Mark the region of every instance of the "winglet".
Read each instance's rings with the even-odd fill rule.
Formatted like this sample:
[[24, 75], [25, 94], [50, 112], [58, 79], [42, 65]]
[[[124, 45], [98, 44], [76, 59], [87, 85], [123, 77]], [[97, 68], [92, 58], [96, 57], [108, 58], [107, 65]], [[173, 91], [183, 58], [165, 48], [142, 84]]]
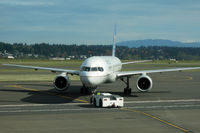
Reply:
[[112, 56], [115, 56], [116, 48], [116, 23], [114, 27], [113, 40], [113, 45], [112, 52]]

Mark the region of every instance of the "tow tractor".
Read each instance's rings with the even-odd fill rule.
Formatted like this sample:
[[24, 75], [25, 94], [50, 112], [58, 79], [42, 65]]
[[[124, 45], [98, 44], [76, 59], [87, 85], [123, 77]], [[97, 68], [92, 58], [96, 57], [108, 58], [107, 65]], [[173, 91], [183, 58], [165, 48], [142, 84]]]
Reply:
[[118, 95], [113, 95], [109, 93], [95, 93], [97, 94], [93, 94], [90, 100], [90, 103], [94, 105], [96, 107], [123, 107], [124, 105], [124, 98]]

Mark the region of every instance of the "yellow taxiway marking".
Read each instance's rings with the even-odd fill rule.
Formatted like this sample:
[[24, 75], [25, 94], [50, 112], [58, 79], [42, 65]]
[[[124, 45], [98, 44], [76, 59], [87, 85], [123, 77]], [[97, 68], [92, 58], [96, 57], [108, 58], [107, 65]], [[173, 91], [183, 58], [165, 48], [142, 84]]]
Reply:
[[51, 95], [57, 96], [65, 99], [68, 99], [76, 101], [86, 103], [90, 103], [88, 101], [80, 99], [67, 96], [63, 96], [63, 95], [56, 94], [49, 92], [42, 92], [39, 90], [31, 88], [24, 87], [20, 85], [8, 85], [5, 87], [10, 87], [14, 88], [23, 89], [25, 90], [37, 92], [46, 94]]
[[121, 108], [121, 110], [125, 110], [130, 112], [139, 113], [143, 115], [147, 116], [154, 119], [155, 120], [159, 121], [170, 126], [180, 130], [186, 133], [189, 133], [190, 131], [181, 127], [178, 126], [166, 121], [159, 118], [150, 114], [140, 111], [127, 108]]
[[194, 78], [190, 77], [187, 79], [191, 80]]

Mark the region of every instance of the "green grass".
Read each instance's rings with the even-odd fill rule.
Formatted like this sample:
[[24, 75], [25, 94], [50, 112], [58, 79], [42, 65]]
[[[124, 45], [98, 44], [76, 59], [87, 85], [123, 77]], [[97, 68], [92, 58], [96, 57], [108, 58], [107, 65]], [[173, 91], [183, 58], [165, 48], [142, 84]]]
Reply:
[[44, 59], [45, 60], [37, 59], [14, 59], [16, 60], [8, 59], [0, 59], [0, 64], [10, 64], [29, 65], [39, 66], [54, 67], [52, 66], [57, 67], [55, 66], [59, 67], [70, 66], [68, 67], [73, 66], [71, 67], [76, 66], [80, 66], [82, 62], [82, 60], [72, 60], [60, 61], [56, 61]]
[[[44, 66], [42, 65], [50, 66], [58, 66], [62, 67], [66, 65], [69, 66], [80, 66], [83, 61], [84, 60], [72, 60], [60, 61], [56, 61], [45, 59], [13, 59], [15, 60], [11, 59], [0, 59], [0, 64], [15, 64], [32, 65]], [[177, 63], [173, 61], [165, 60], [154, 60], [150, 62], [141, 63], [144, 64], [169, 64], [169, 62], [172, 64], [200, 64], [200, 60], [192, 60], [182, 61], [178, 61]], [[128, 62], [133, 61], [135, 60], [122, 60], [122, 62]], [[139, 64], [141, 64], [140, 62]]]
[[[84, 60], [77, 60], [57, 61], [48, 60], [32, 59], [18, 59], [14, 60], [6, 59], [0, 59], [0, 75], [0, 81], [53, 81], [56, 75], [60, 74], [58, 73], [52, 73], [48, 71], [40, 70], [36, 71], [32, 69], [16, 68], [11, 67], [3, 66], [1, 64], [10, 64], [29, 65], [35, 66], [52, 67], [63, 68], [67, 69], [78, 70], [80, 69], [80, 66], [83, 61]], [[195, 67], [200, 66], [200, 61], [181, 61], [175, 62], [171, 61], [169, 65], [169, 61], [165, 60], [160, 60], [162, 61], [155, 61], [142, 63], [134, 64], [124, 65], [122, 70], [124, 71], [139, 70], [158, 69], [170, 68], [181, 67]], [[70, 76], [70, 80], [80, 80], [78, 76], [72, 76], [68, 75]], [[130, 62], [127, 60], [123, 60], [123, 62]], [[194, 71], [200, 71], [200, 70], [191, 70]]]

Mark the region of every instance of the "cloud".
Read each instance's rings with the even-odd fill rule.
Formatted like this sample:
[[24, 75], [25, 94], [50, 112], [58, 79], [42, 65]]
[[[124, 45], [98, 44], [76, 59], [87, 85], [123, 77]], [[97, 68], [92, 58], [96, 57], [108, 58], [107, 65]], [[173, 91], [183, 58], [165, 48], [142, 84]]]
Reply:
[[50, 6], [55, 5], [55, 3], [48, 1], [34, 1], [20, 0], [1, 0], [0, 3], [0, 5], [4, 5], [19, 6]]
[[[163, 38], [177, 40], [198, 40], [200, 37], [200, 32], [198, 29], [200, 21], [200, 1], [190, 0], [136, 0], [62, 0], [0, 0], [0, 18], [0, 38], [3, 38], [7, 36], [7, 40], [12, 41], [18, 40], [26, 38], [32, 42], [40, 41], [40, 39], [46, 40], [50, 40], [54, 42], [58, 41], [59, 42], [63, 41], [65, 42], [70, 41], [83, 43], [85, 39], [90, 41], [88, 42], [101, 42], [100, 40], [110, 42], [112, 39], [113, 27], [115, 23], [118, 25], [118, 37], [120, 40], [124, 40], [156, 38]], [[13, 38], [9, 39], [9, 35], [13, 35]], [[33, 36], [38, 36], [34, 38]]]

